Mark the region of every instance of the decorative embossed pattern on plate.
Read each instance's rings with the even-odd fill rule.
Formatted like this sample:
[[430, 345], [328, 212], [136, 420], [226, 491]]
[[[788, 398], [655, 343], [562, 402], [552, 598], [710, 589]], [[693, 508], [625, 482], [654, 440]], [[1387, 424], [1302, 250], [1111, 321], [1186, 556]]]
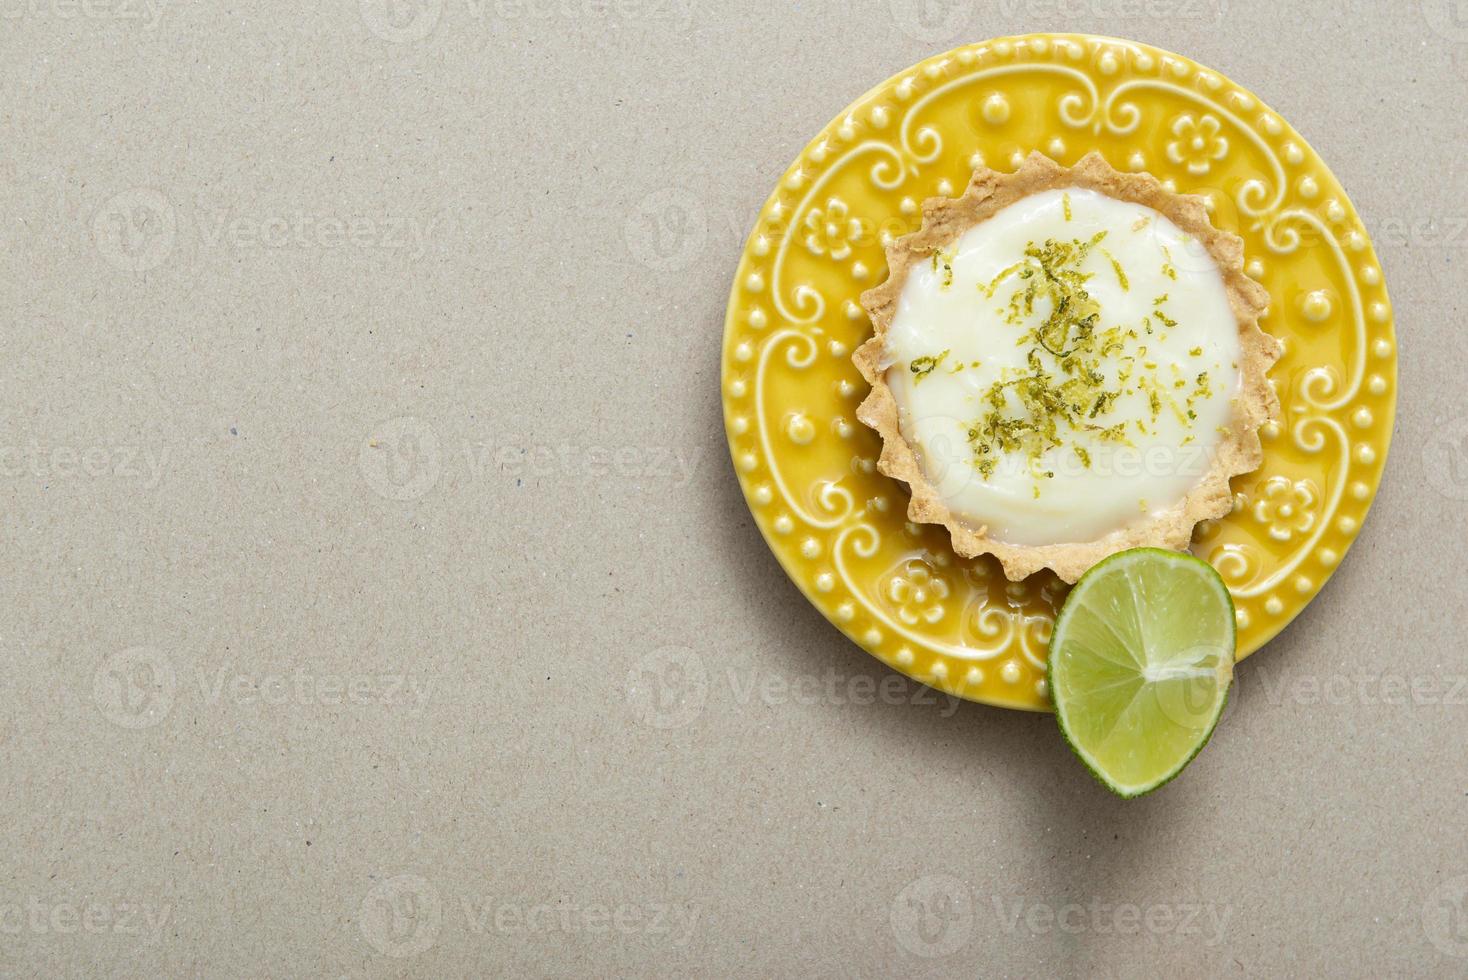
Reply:
[[965, 698], [1014, 708], [1049, 710], [1043, 674], [1049, 631], [1067, 587], [1048, 572], [1011, 584], [991, 558], [967, 560], [952, 554], [944, 529], [907, 523], [905, 488], [875, 471], [878, 440], [853, 414], [867, 389], [849, 357], [872, 329], [856, 298], [886, 276], [882, 244], [917, 228], [923, 199], [960, 193], [975, 165], [1011, 170], [1033, 149], [1069, 165], [1096, 149], [1117, 169], [1148, 171], [1179, 192], [1207, 195], [1213, 222], [1245, 239], [1247, 271], [1270, 291], [1272, 303], [1260, 326], [1283, 342], [1285, 353], [1270, 375], [1283, 404], [1280, 420], [1262, 430], [1266, 458], [1260, 471], [1235, 479], [1233, 514], [1198, 527], [1192, 549], [1221, 571], [1237, 606], [1240, 659], [1278, 633], [1324, 585], [1357, 534], [1377, 488], [1390, 441], [1396, 391], [1396, 350], [1390, 301], [1366, 230], [1336, 179], [1298, 133], [1247, 90], [1186, 58], [1133, 42], [1091, 36], [1042, 34], [993, 40], [936, 56], [890, 79], [862, 97], [817, 135], [782, 178], [760, 213], [739, 264], [727, 310], [721, 382], [732, 460], [757, 523], [784, 569], [818, 609], [862, 647], [904, 674]]

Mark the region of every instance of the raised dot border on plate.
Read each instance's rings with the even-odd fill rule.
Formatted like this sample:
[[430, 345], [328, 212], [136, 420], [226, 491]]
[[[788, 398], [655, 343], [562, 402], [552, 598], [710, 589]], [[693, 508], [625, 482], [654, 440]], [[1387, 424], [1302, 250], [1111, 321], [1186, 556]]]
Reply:
[[1273, 302], [1261, 325], [1284, 343], [1285, 355], [1270, 375], [1283, 404], [1280, 419], [1262, 431], [1265, 459], [1260, 471], [1235, 479], [1233, 513], [1198, 527], [1192, 550], [1219, 568], [1235, 599], [1241, 659], [1256, 651], [1301, 612], [1343, 560], [1375, 496], [1389, 447], [1397, 387], [1397, 355], [1391, 304], [1366, 228], [1335, 177], [1301, 136], [1257, 97], [1221, 74], [1177, 54], [1125, 40], [1070, 34], [1040, 34], [991, 40], [938, 55], [894, 76], [850, 105], [815, 137], [782, 177], [757, 218], [736, 272], [727, 309], [721, 378], [727, 435], [736, 472], [760, 531], [792, 580], [831, 622], [875, 657], [907, 675], [960, 697], [1013, 708], [1048, 710], [1044, 657], [1051, 624], [1067, 588], [1046, 574], [1009, 584], [990, 560], [954, 556], [941, 530], [907, 523], [905, 488], [875, 472], [876, 438], [854, 416], [866, 388], [849, 358], [871, 329], [856, 297], [886, 276], [882, 245], [918, 227], [923, 199], [960, 193], [975, 165], [1010, 169], [1036, 148], [1069, 165], [1096, 149], [1118, 168], [1152, 172], [1172, 190], [1206, 195], [1213, 222], [1243, 237], [1247, 272], [1269, 288]]

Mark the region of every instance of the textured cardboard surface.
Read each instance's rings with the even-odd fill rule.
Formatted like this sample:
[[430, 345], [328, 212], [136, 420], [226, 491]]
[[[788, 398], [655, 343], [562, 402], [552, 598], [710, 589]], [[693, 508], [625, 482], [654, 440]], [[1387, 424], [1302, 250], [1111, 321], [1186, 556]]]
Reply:
[[[13, 975], [700, 975], [1461, 974], [1468, 966], [1468, 695], [1462, 567], [1468, 531], [1464, 331], [1468, 12], [1457, 0], [1317, 2], [860, 0], [792, 5], [644, 0], [431, 0], [235, 5], [154, 0], [0, 0], [0, 649], [0, 829], [0, 972]], [[1392, 461], [1370, 522], [1325, 592], [1287, 632], [1241, 668], [1241, 687], [1210, 749], [1166, 791], [1129, 805], [1110, 798], [1070, 759], [1049, 718], [948, 703], [880, 668], [810, 610], [764, 549], [729, 472], [718, 408], [717, 353], [727, 287], [747, 226], [772, 183], [814, 131], [861, 91], [931, 52], [996, 34], [1061, 28], [1124, 35], [1188, 54], [1249, 86], [1296, 125], [1331, 164], [1373, 230], [1398, 317], [1402, 388]]]

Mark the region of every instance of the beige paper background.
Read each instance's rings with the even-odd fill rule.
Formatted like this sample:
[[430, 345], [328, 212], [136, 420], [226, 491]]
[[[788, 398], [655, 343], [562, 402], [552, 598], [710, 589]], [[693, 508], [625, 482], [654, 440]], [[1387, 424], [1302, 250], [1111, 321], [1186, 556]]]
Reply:
[[[0, 768], [0, 974], [167, 975], [1462, 975], [1468, 968], [1468, 698], [1462, 570], [1468, 523], [1465, 309], [1468, 10], [1459, 0], [1278, 3], [1261, 0], [856, 0], [798, 5], [674, 0], [344, 0], [327, 4], [0, 0]], [[1249, 86], [1299, 128], [1334, 168], [1374, 233], [1397, 311], [1402, 387], [1392, 461], [1370, 521], [1326, 591], [1286, 633], [1242, 668], [1240, 689], [1211, 748], [1163, 793], [1128, 804], [1110, 798], [1072, 761], [1049, 718], [946, 702], [882, 669], [808, 607], [763, 547], [727, 463], [716, 381], [725, 296], [746, 229], [776, 177], [817, 129], [867, 87], [930, 53], [987, 35], [1068, 28], [1128, 36], [1191, 55]]]

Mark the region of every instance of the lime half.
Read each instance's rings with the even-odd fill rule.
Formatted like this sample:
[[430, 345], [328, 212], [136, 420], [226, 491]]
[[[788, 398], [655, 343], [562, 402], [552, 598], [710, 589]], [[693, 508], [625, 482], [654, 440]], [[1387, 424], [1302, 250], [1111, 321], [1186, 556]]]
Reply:
[[1206, 744], [1225, 705], [1235, 662], [1235, 616], [1231, 598], [1219, 574], [1208, 564], [1183, 553], [1141, 547], [1115, 555], [1090, 568], [1071, 591], [1056, 620], [1049, 651], [1048, 681], [1061, 731], [1078, 756], [1109, 789], [1126, 799], [1144, 794], [1174, 778]]

